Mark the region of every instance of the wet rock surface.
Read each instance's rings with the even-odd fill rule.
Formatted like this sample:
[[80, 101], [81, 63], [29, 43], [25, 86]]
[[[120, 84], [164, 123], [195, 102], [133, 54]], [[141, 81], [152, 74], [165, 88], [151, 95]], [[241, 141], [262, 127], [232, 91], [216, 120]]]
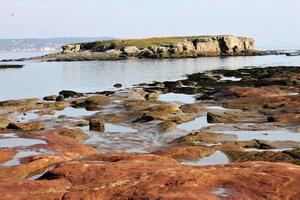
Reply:
[[[300, 161], [299, 111], [300, 71], [298, 67], [269, 67], [232, 70], [217, 70], [187, 75], [187, 79], [178, 81], [170, 81], [159, 83], [142, 84], [135, 87], [112, 92], [82, 93], [66, 90], [43, 99], [8, 100], [0, 102], [0, 199], [178, 199], [299, 199]], [[129, 55], [137, 53], [135, 47], [121, 50], [128, 51]]]
[[[223, 197], [230, 199], [264, 199], [266, 198], [277, 199], [288, 197], [291, 199], [296, 199], [300, 196], [297, 188], [300, 180], [299, 173], [300, 167], [289, 164], [278, 164], [263, 162], [249, 162], [238, 164], [221, 165], [210, 167], [197, 167], [185, 166], [171, 159], [157, 156], [145, 155], [122, 155], [114, 156], [115, 155], [95, 156], [95, 157], [83, 160], [70, 162], [59, 166], [43, 175], [38, 181], [22, 181], [18, 183], [19, 189], [15, 191], [10, 190], [11, 182], [1, 183], [0, 191], [2, 196], [10, 199], [21, 197], [25, 198], [30, 197], [44, 197], [46, 193], [48, 199], [53, 199], [63, 197], [65, 199], [96, 199], [100, 197], [103, 199], [157, 199], [218, 199]], [[216, 193], [220, 188], [224, 188], [221, 193]]]

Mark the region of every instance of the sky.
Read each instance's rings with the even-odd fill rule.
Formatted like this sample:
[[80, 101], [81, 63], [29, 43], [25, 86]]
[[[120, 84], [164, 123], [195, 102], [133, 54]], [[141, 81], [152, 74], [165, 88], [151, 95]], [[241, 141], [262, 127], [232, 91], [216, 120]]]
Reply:
[[284, 49], [291, 48], [300, 49], [300, 0], [0, 0], [0, 38], [37, 38], [60, 37], [96, 37], [107, 36], [121, 38], [139, 38], [157, 36], [194, 35], [205, 35], [228, 34], [253, 37], [256, 41], [258, 47], [270, 49]]

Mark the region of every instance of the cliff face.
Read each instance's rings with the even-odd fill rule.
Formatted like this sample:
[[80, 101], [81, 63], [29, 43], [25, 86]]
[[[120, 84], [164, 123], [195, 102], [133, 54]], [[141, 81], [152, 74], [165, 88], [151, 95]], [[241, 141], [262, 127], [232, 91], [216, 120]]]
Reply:
[[78, 54], [81, 52], [87, 54], [87, 53], [101, 55], [106, 58], [109, 55], [113, 55], [117, 58], [135, 57], [144, 58], [177, 58], [190, 57], [213, 56], [218, 56], [222, 55], [226, 56], [247, 54], [256, 51], [254, 40], [250, 38], [225, 35], [223, 36], [203, 36], [181, 37], [175, 37], [155, 38], [131, 40], [116, 40], [104, 41], [88, 43], [74, 44], [63, 46], [62, 54]]

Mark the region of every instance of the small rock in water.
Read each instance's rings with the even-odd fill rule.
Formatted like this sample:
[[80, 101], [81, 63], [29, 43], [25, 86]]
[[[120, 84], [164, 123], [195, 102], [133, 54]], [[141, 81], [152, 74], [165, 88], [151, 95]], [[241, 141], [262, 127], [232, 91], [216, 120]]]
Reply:
[[118, 83], [113, 86], [116, 88], [121, 88], [122, 86], [122, 84]]
[[153, 92], [151, 92], [145, 95], [145, 99], [148, 100], [157, 100], [158, 99], [160, 94], [158, 93], [160, 92], [155, 91]]
[[102, 132], [106, 131], [105, 130], [105, 121], [101, 119], [93, 118], [89, 120], [89, 129], [92, 130]]
[[64, 90], [60, 92], [59, 91], [59, 95], [65, 98], [73, 98], [82, 97], [83, 95], [84, 94], [80, 93], [74, 91], [68, 90]]
[[0, 67], [0, 69], [4, 69], [15, 68], [22, 68], [23, 66], [24, 65], [10, 64], [1, 64]]
[[63, 101], [64, 99], [64, 97], [60, 95], [56, 97], [55, 101]]
[[54, 95], [49, 95], [51, 96], [47, 96], [43, 98], [43, 100], [48, 101], [54, 101], [60, 96]]

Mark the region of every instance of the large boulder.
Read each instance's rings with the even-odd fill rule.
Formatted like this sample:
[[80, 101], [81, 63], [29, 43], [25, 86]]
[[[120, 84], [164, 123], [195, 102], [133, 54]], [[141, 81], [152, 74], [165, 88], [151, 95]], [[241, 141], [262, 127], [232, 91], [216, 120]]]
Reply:
[[222, 52], [221, 51], [217, 38], [212, 37], [208, 37], [206, 38], [200, 38], [193, 41], [194, 45], [195, 45], [197, 54], [202, 55], [207, 55], [209, 54], [214, 55], [218, 55]]
[[141, 50], [135, 46], [126, 46], [128, 47], [124, 47], [122, 50], [123, 54], [127, 55], [129, 57], [136, 57], [140, 54]]
[[237, 37], [233, 36], [223, 36], [219, 38], [219, 42], [220, 48], [222, 53], [239, 53], [245, 51], [254, 51], [256, 50], [254, 42], [254, 40], [250, 38]]
[[72, 53], [76, 52], [79, 52], [81, 48], [82, 47], [78, 44], [68, 44], [70, 45], [66, 45], [61, 48], [63, 49], [62, 52], [64, 54]]

